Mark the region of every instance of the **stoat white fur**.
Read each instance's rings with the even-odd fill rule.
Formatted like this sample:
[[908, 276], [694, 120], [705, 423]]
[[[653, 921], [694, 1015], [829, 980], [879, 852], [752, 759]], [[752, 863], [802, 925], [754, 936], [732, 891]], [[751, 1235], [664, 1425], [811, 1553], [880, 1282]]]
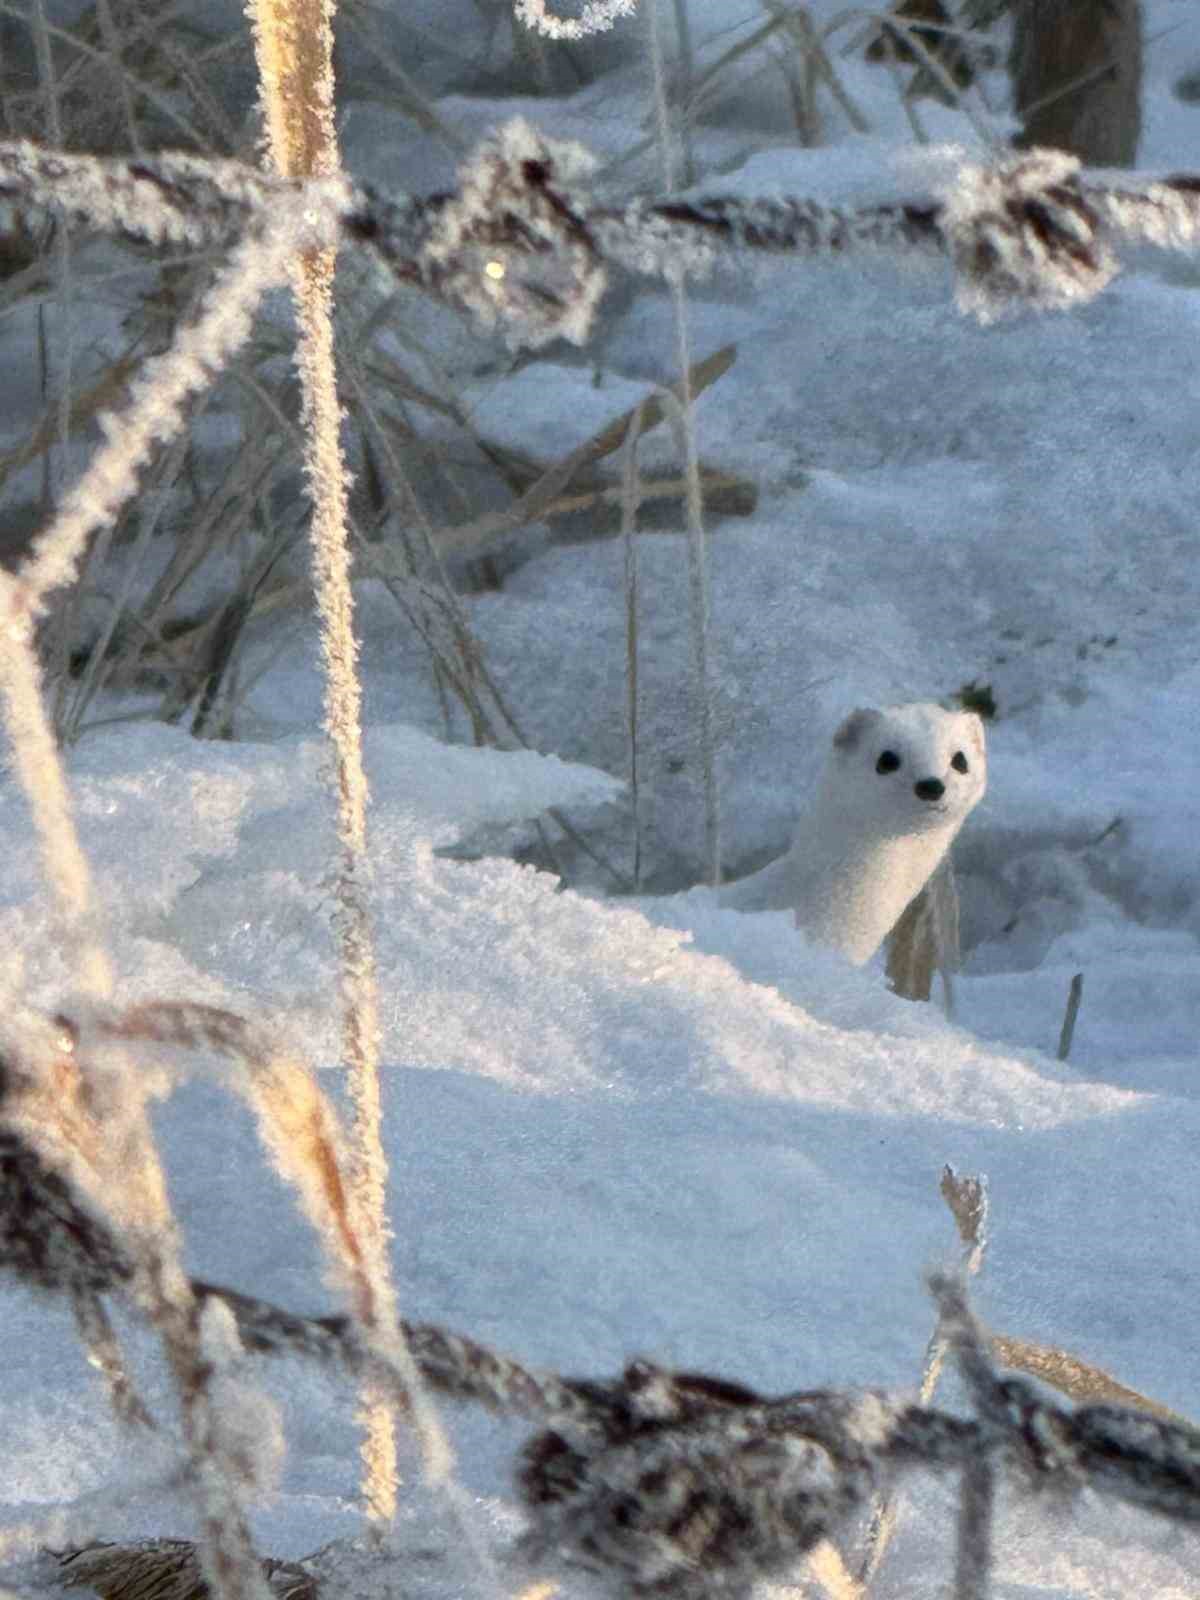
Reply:
[[986, 786], [986, 749], [982, 719], [971, 711], [950, 712], [931, 702], [852, 711], [836, 732], [814, 800], [799, 820], [789, 852], [759, 871], [720, 890], [720, 904], [739, 910], [793, 909], [797, 926], [812, 940], [839, 950], [857, 965], [868, 961], [941, 864], [966, 817], [983, 796]]

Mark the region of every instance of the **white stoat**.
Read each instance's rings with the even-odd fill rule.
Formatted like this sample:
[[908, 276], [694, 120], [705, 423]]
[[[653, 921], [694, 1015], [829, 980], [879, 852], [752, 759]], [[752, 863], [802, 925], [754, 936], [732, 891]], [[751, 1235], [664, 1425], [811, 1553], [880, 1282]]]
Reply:
[[983, 722], [975, 712], [950, 712], [933, 703], [915, 703], [881, 709], [855, 709], [836, 732], [813, 803], [799, 819], [789, 852], [755, 874], [724, 887], [720, 893], [721, 904], [739, 910], [794, 909], [797, 926], [812, 940], [839, 950], [857, 965], [868, 961], [940, 865], [967, 815], [983, 796], [986, 786], [986, 754]]

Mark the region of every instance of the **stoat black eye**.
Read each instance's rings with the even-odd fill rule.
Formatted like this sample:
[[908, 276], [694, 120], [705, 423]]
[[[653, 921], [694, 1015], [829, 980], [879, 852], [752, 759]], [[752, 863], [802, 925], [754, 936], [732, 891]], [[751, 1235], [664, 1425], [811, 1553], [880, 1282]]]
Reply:
[[901, 765], [901, 758], [893, 750], [885, 750], [880, 755], [876, 764], [876, 773], [885, 774], [898, 770]]
[[966, 756], [962, 751], [958, 751], [952, 758], [950, 764], [954, 770], [962, 774], [966, 774], [969, 770], [969, 764]]

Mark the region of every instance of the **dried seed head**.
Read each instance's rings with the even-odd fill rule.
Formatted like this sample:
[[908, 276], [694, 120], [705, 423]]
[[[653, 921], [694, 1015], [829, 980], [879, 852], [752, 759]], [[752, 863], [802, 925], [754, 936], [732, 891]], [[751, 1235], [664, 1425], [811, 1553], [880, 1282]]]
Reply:
[[605, 269], [582, 220], [587, 204], [584, 184], [594, 166], [593, 158], [577, 143], [546, 139], [524, 120], [514, 119], [485, 141], [459, 173], [459, 193], [442, 208], [422, 255], [421, 269], [438, 293], [469, 310], [488, 328], [499, 324], [509, 345], [536, 347], [560, 336], [584, 344], [606, 282]]
[[1116, 257], [1103, 236], [1099, 216], [1077, 183], [1078, 159], [1056, 150], [1034, 150], [1011, 162], [993, 167], [963, 165], [943, 198], [940, 225], [960, 279], [958, 305], [988, 323], [1023, 303], [1042, 309], [1060, 309], [1097, 295], [1119, 271]]

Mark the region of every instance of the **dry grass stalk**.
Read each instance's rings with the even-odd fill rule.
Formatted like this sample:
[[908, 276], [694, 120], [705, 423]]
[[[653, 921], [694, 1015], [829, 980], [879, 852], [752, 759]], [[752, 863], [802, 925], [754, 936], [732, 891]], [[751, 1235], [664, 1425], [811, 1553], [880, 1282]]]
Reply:
[[1068, 1059], [1082, 997], [1083, 981], [1083, 973], [1074, 974], [1070, 982], [1066, 1007], [1057, 1048], [1057, 1059], [1064, 1061]]
[[[758, 497], [757, 485], [750, 479], [701, 463], [700, 468], [702, 499], [705, 509], [719, 516], [750, 516], [756, 508]], [[619, 524], [610, 528], [607, 513], [615, 508], [619, 511], [624, 501], [624, 486], [614, 484], [564, 495], [551, 502], [540, 515], [547, 521], [585, 511], [596, 513], [588, 533], [589, 540], [621, 532]], [[642, 478], [639, 483], [639, 500], [642, 504], [671, 501], [684, 501], [688, 492], [688, 480], [682, 477]], [[653, 527], [642, 532], [654, 532]]]
[[27, 797], [39, 844], [43, 875], [49, 889], [76, 980], [85, 996], [103, 1000], [111, 991], [114, 974], [100, 929], [100, 915], [95, 903], [90, 870], [75, 829], [65, 775], [42, 693], [41, 674], [34, 643], [34, 628], [21, 580], [0, 573], [0, 697], [16, 775]]
[[634, 891], [640, 892], [642, 843], [639, 753], [639, 594], [637, 548], [637, 518], [642, 496], [638, 460], [638, 447], [643, 430], [646, 406], [645, 401], [635, 408], [628, 425], [625, 445], [621, 507], [621, 530], [623, 545], [623, 580], [626, 650], [626, 722], [628, 745], [628, 778], [633, 821], [633, 847], [631, 873]]
[[126, 1427], [155, 1427], [152, 1416], [137, 1392], [124, 1361], [120, 1346], [102, 1301], [95, 1292], [77, 1286], [71, 1294], [77, 1331], [90, 1365], [100, 1373], [105, 1383], [115, 1416]]
[[893, 991], [901, 997], [927, 1002], [931, 997], [934, 972], [941, 973], [947, 1014], [953, 1011], [953, 975], [960, 963], [959, 924], [959, 904], [952, 864], [948, 857], [941, 862], [928, 883], [905, 909], [887, 939], [886, 974]]
[[[569, 502], [563, 503], [567, 488], [580, 474], [623, 447], [635, 412], [642, 410], [641, 432], [648, 432], [668, 415], [669, 400], [658, 389], [608, 423], [555, 464], [545, 469], [531, 486], [506, 510], [477, 518], [465, 525], [431, 530], [430, 536], [439, 554], [463, 556], [480, 553], [498, 539], [560, 510], [577, 509]], [[736, 360], [737, 346], [729, 344], [687, 368], [683, 378], [665, 392], [680, 402], [687, 391], [694, 398], [722, 376]]]
[[[973, 62], [961, 39], [954, 19], [941, 0], [896, 0], [889, 13], [878, 22], [876, 34], [866, 49], [865, 56], [868, 61], [880, 62], [892, 59], [910, 64], [919, 60], [912, 41], [917, 41], [944, 67], [958, 89], [967, 88], [975, 77]], [[933, 79], [926, 67], [914, 76], [906, 91], [910, 95], [934, 93], [945, 94], [944, 88]], [[893, 18], [900, 19], [900, 26]]]
[[[5, 1064], [3, 1110], [9, 1164], [14, 1160], [13, 1140], [24, 1153], [11, 1180], [41, 1185], [32, 1197], [14, 1193], [5, 1238], [37, 1281], [71, 1291], [90, 1353], [102, 1364], [113, 1398], [129, 1422], [148, 1420], [127, 1383], [111, 1331], [87, 1301], [120, 1279], [159, 1333], [178, 1395], [206, 1574], [218, 1600], [266, 1600], [241, 1505], [245, 1468], [221, 1407], [221, 1363], [203, 1337], [201, 1309], [180, 1266], [178, 1237], [146, 1112], [145, 1084], [139, 1071], [122, 1051], [105, 1050], [103, 1026], [79, 1028], [61, 1021]], [[67, 1245], [54, 1230], [54, 1213], [64, 1203], [71, 1214]], [[48, 1205], [51, 1219], [36, 1215]]]
[[831, 1600], [863, 1600], [866, 1590], [849, 1570], [837, 1546], [827, 1539], [819, 1542], [808, 1557], [808, 1572], [822, 1587]]
[[262, 1142], [276, 1170], [291, 1185], [321, 1241], [336, 1286], [347, 1294], [355, 1317], [369, 1330], [380, 1317], [360, 1225], [347, 1184], [342, 1131], [337, 1117], [306, 1063], [282, 1050], [266, 1033], [231, 1012], [198, 1003], [148, 1002], [97, 1024], [102, 1036], [193, 1050], [212, 1050], [237, 1069], [224, 1081], [253, 1109]]
[[933, 973], [936, 965], [936, 950], [930, 927], [931, 915], [926, 891], [922, 890], [907, 906], [887, 939], [886, 974], [890, 987], [898, 996], [925, 1002], [930, 999]]
[[[699, 461], [694, 422], [693, 395], [689, 379], [691, 365], [684, 272], [677, 267], [667, 271], [675, 329], [677, 360], [680, 372], [678, 402], [670, 407], [671, 421], [685, 474], [688, 545], [689, 617], [693, 652], [693, 680], [698, 709], [698, 751], [703, 784], [705, 853], [709, 882], [714, 889], [721, 884], [720, 800], [717, 779], [710, 632], [711, 601]], [[669, 193], [675, 186], [674, 135], [667, 99], [665, 71], [657, 25], [657, 0], [646, 0], [646, 31], [653, 78], [655, 115], [664, 184]]]
[[[75, 338], [73, 281], [70, 237], [67, 229], [61, 225], [55, 229], [53, 248], [57, 297], [62, 311], [62, 328], [58, 339], [59, 355], [57, 376], [56, 430], [59, 453], [57, 459], [47, 452], [44, 487], [51, 502], [58, 495], [70, 441], [72, 374]], [[64, 142], [59, 100], [45, 4], [45, 0], [34, 0], [32, 12], [33, 30], [39, 77], [44, 96], [47, 128], [52, 146], [61, 146]]]
[[180, 429], [188, 401], [211, 384], [214, 374], [249, 336], [253, 312], [265, 290], [285, 279], [299, 243], [310, 230], [301, 199], [293, 197], [290, 203], [284, 200], [276, 224], [252, 228], [233, 252], [203, 300], [197, 320], [177, 331], [169, 351], [148, 361], [132, 384], [132, 402], [119, 417], [108, 414], [100, 420], [106, 436], [76, 486], [66, 495], [51, 527], [42, 535], [19, 576], [31, 613], [40, 612], [50, 591], [73, 580], [88, 539], [97, 528], [110, 524], [137, 489], [137, 475], [156, 447]]
[[[960, 1175], [947, 1164], [941, 1175], [939, 1190], [954, 1220], [963, 1249], [960, 1270], [964, 1283], [980, 1270], [987, 1247], [988, 1199], [987, 1178]], [[897, 1518], [897, 1501], [894, 1495], [880, 1497], [874, 1502], [858, 1570], [858, 1581], [864, 1593], [878, 1572], [895, 1531]], [[931, 1405], [949, 1351], [949, 1345], [939, 1321], [928, 1341], [924, 1358], [919, 1393], [920, 1405]]]
[[[111, 362], [94, 382], [76, 390], [70, 408], [69, 427], [72, 432], [85, 427], [104, 410], [120, 402], [136, 369], [136, 363], [132, 349]], [[60, 425], [59, 420], [47, 410], [22, 442], [0, 453], [0, 486], [12, 474], [45, 454], [54, 444]]]
[[991, 1334], [991, 1347], [998, 1363], [1037, 1378], [1065, 1394], [1078, 1405], [1114, 1405], [1142, 1411], [1167, 1421], [1187, 1423], [1188, 1419], [1164, 1404], [1122, 1383], [1100, 1368], [1058, 1347], [1040, 1345], [1011, 1336]]
[[[310, 538], [325, 680], [325, 727], [333, 748], [339, 860], [336, 891], [344, 1058], [355, 1112], [352, 1181], [370, 1263], [376, 1318], [385, 1327], [394, 1326], [395, 1310], [387, 1267], [386, 1160], [382, 1145], [379, 1064], [381, 1032], [375, 953], [367, 897], [367, 785], [361, 749], [361, 690], [356, 667], [347, 519], [348, 484], [340, 440], [340, 413], [334, 361], [333, 296], [336, 248], [308, 251], [293, 265], [292, 280], [300, 328], [298, 351], [306, 445], [306, 468], [313, 504]], [[255, 42], [271, 160], [281, 177], [335, 175], [340, 165], [334, 120], [333, 29], [334, 0], [254, 0]], [[390, 1407], [368, 1391], [364, 1398], [364, 1487], [369, 1517], [378, 1522], [390, 1520], [396, 1509], [397, 1478], [394, 1424]]]

